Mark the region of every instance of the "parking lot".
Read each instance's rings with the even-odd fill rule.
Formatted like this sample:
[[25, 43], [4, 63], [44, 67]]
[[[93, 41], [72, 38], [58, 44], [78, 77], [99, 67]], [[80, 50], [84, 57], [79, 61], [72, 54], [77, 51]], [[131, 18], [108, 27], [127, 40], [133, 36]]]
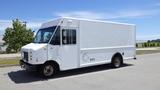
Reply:
[[131, 60], [125, 61], [124, 60], [125, 64], [123, 67], [116, 69], [111, 69], [110, 65], [103, 65], [85, 68], [61, 72], [59, 74], [52, 78], [48, 79], [44, 79], [35, 73], [30, 73], [26, 72], [23, 70], [18, 66], [0, 68], [0, 90], [159, 90], [160, 88], [160, 54], [151, 54], [149, 55], [143, 55], [137, 56], [138, 60]]

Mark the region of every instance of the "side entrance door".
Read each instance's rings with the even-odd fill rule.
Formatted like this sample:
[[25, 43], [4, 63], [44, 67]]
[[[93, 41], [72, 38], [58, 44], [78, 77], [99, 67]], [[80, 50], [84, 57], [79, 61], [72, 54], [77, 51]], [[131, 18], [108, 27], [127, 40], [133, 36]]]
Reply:
[[69, 29], [64, 27], [61, 29], [61, 44], [59, 52], [60, 58], [62, 60], [63, 64], [62, 67], [63, 65], [62, 69], [66, 70], [67, 69], [71, 69], [79, 67], [79, 63], [78, 52], [79, 48], [78, 50], [78, 43], [77, 45], [78, 41], [77, 43], [78, 39], [78, 28], [72, 28], [70, 27]]

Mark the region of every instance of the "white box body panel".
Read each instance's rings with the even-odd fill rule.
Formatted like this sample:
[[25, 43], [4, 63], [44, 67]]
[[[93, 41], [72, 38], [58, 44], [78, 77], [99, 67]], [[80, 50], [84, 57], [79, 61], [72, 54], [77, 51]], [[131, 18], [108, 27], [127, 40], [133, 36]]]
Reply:
[[100, 22], [94, 22], [84, 21], [80, 21], [80, 47], [81, 49], [86, 48], [90, 48], [105, 47], [109, 47], [126, 46], [134, 46], [135, 44], [135, 27], [130, 25], [117, 24]]
[[123, 58], [125, 59], [134, 58], [135, 56], [135, 26], [133, 25], [115, 23], [105, 22], [87, 21], [83, 20], [81, 21], [80, 22], [80, 27], [79, 25], [80, 31], [80, 49], [81, 53], [80, 56], [81, 66], [85, 66], [89, 65], [98, 64], [106, 62], [111, 62], [111, 59], [113, 55], [117, 52], [122, 53], [120, 54], [124, 53]]

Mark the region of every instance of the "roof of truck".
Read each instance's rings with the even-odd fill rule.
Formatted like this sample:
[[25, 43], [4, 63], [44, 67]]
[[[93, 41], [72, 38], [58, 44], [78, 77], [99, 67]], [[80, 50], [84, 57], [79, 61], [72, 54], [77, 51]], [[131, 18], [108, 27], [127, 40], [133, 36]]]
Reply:
[[79, 20], [85, 21], [98, 22], [107, 23], [120, 24], [127, 25], [131, 25], [135, 26], [135, 24], [125, 23], [115, 22], [106, 20], [102, 20], [92, 19], [81, 18], [69, 17], [58, 17], [60, 18], [56, 18], [52, 20], [47, 21], [49, 22], [53, 22], [52, 21], [60, 19], [66, 19]]
[[135, 26], [135, 24], [124, 23], [116, 22], [109, 21], [105, 20], [99, 20], [87, 19], [81, 18], [67, 17], [61, 17], [57, 18], [54, 19], [50, 20], [49, 20], [46, 22], [42, 24], [41, 28], [44, 28], [52, 25], [48, 25], [57, 20], [60, 21], [64, 19], [67, 19], [70, 20], [68, 19], [73, 20], [78, 20], [83, 21], [96, 22], [106, 23], [117, 24], [122, 25]]
[[92, 19], [79, 18], [69, 17], [60, 17], [63, 18], [70, 19], [81, 20], [85, 21], [98, 22], [110, 23], [119, 24], [132, 25], [136, 25], [134, 24], [124, 23], [116, 22], [105, 20]]

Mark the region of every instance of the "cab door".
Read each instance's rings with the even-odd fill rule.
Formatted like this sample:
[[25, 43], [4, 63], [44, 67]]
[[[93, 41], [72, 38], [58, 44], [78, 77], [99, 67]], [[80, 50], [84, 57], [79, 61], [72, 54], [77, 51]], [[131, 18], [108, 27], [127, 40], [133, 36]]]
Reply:
[[58, 27], [52, 38], [50, 43], [48, 45], [48, 59], [46, 60], [54, 60], [58, 63], [59, 63], [58, 59], [59, 55], [60, 41], [60, 27]]
[[61, 54], [59, 54], [61, 59], [63, 63], [63, 67], [62, 67], [64, 70], [71, 69], [79, 67], [78, 52], [78, 43], [77, 45], [78, 37], [78, 31], [77, 33], [78, 28], [72, 28], [68, 29], [66, 28], [62, 28], [61, 31], [61, 44], [59, 52]]

